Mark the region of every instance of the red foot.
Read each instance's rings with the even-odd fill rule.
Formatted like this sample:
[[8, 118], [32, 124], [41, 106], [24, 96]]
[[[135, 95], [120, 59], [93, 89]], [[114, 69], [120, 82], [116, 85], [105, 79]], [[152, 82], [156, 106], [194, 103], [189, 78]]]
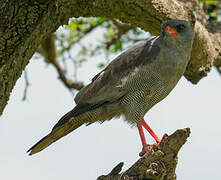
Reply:
[[140, 158], [141, 157], [149, 150], [149, 147], [150, 149], [152, 145], [145, 145], [142, 150], [139, 154]]
[[168, 137], [168, 134], [165, 133], [162, 138], [161, 141], [165, 138]]
[[[153, 147], [153, 145], [146, 145], [148, 144], [144, 145], [142, 150], [139, 154], [140, 157], [142, 157], [149, 149]], [[165, 133], [162, 138], [160, 142], [159, 143], [165, 138], [169, 136]]]

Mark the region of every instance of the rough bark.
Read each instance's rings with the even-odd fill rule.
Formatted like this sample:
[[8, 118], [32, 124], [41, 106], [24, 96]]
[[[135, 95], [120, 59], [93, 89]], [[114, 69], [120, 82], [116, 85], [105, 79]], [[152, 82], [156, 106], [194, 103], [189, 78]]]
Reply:
[[[212, 34], [207, 31], [206, 20], [203, 12], [196, 0], [185, 1], [181, 0], [168, 1], [162, 0], [110, 0], [104, 1], [96, 0], [92, 1], [88, 0], [40, 0], [36, 1], [32, 0], [28, 1], [22, 0], [17, 1], [13, 0], [6, 1], [0, 0], [0, 75], [0, 115], [8, 101], [11, 92], [18, 78], [21, 76], [22, 72], [39, 45], [42, 39], [50, 33], [54, 32], [60, 25], [67, 24], [69, 18], [83, 16], [85, 17], [94, 16], [106, 17], [110, 19], [118, 19], [133, 26], [138, 26], [153, 34], [158, 35], [160, 31], [160, 25], [164, 20], [171, 19], [183, 19], [188, 20], [191, 24], [195, 25], [195, 39], [192, 53], [191, 60], [185, 73], [186, 78], [192, 82], [196, 83], [207, 74], [213, 64], [217, 64], [220, 59], [221, 48], [219, 47], [220, 37], [220, 33]], [[193, 15], [193, 10], [197, 15], [196, 20]]]
[[17, 80], [21, 75], [23, 70], [28, 63], [33, 54], [36, 50], [40, 43], [42, 38], [48, 34], [54, 31], [62, 24], [66, 24], [69, 18], [66, 14], [59, 10], [60, 7], [57, 7], [55, 3], [51, 3], [50, 1], [34, 1], [24, 1], [11, 0], [7, 1], [1, 0], [0, 3], [0, 69], [0, 114], [1, 114], [9, 98], [11, 92]]
[[209, 24], [208, 23], [207, 28], [210, 34], [210, 36], [212, 40], [216, 53], [216, 56], [214, 60], [214, 65], [221, 74], [221, 22], [215, 22], [217, 23]]
[[185, 143], [190, 134], [190, 128], [185, 129], [181, 129], [176, 131], [176, 132], [162, 140], [159, 144], [154, 144], [153, 148], [149, 149], [145, 155], [136, 162], [128, 169], [124, 172], [120, 173], [122, 168], [123, 164], [122, 162], [117, 165], [108, 175], [103, 175], [97, 178], [97, 180], [176, 180], [176, 174], [175, 172], [178, 161], [178, 157], [177, 156], [180, 149]]

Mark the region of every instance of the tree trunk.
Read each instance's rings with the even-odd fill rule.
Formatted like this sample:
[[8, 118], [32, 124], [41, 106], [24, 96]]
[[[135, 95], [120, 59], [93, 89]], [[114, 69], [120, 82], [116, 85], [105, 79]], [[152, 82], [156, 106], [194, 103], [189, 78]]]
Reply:
[[0, 3], [0, 69], [0, 114], [1, 114], [8, 101], [10, 94], [16, 82], [21, 75], [23, 71], [27, 64], [39, 45], [43, 37], [50, 33], [55, 31], [61, 24], [67, 23], [69, 17], [68, 17], [61, 13], [57, 13], [56, 8], [56, 4], [49, 1], [42, 1], [42, 3], [37, 1], [27, 1], [23, 0], [19, 1], [15, 0], [11, 0], [7, 1], [1, 0]]

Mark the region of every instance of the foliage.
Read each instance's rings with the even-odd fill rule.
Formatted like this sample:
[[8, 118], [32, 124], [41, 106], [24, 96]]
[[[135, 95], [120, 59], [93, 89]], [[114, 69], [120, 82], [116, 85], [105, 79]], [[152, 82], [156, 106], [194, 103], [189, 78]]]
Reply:
[[207, 15], [208, 20], [211, 21], [216, 21], [220, 12], [219, 13], [220, 9], [221, 2], [219, 2], [215, 0], [199, 0], [202, 8], [203, 8]]
[[[98, 64], [97, 68], [104, 68], [104, 67], [108, 61], [109, 54], [115, 54], [120, 52], [135, 42], [141, 40], [145, 38], [146, 33], [139, 28], [130, 29], [124, 34], [120, 34], [119, 29], [113, 22], [113, 21], [98, 17], [99, 18], [84, 18], [72, 18], [69, 24], [56, 32], [57, 50], [58, 48], [57, 54], [60, 59], [68, 52], [76, 52], [74, 59], [76, 59], [78, 66], [81, 66], [83, 62], [85, 62], [90, 59], [90, 57], [98, 55], [105, 52], [107, 59], [108, 60], [103, 62]], [[92, 38], [93, 35], [96, 38]], [[93, 39], [93, 42], [90, 40]]]

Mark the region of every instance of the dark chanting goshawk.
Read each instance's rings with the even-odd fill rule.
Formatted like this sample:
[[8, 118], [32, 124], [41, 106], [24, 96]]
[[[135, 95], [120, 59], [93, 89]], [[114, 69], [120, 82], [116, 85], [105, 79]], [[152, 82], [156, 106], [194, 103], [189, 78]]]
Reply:
[[143, 146], [140, 156], [142, 156], [148, 150], [149, 146], [147, 145], [143, 130], [144, 127], [159, 144], [160, 139], [147, 124], [144, 120], [144, 117], [148, 110], [167, 96], [175, 86], [183, 74], [189, 61], [191, 52], [194, 35], [193, 31], [189, 23], [183, 20], [170, 20], [162, 23], [162, 31], [160, 35], [149, 40], [142, 41], [125, 51], [117, 57], [103, 70], [94, 77], [91, 83], [86, 86], [79, 91], [75, 98], [76, 105], [73, 109], [63, 116], [53, 128], [51, 132], [27, 151], [32, 155], [44, 149], [57, 140], [84, 124], [88, 125], [97, 122], [102, 122], [123, 115], [128, 122], [132, 125], [137, 125]]

